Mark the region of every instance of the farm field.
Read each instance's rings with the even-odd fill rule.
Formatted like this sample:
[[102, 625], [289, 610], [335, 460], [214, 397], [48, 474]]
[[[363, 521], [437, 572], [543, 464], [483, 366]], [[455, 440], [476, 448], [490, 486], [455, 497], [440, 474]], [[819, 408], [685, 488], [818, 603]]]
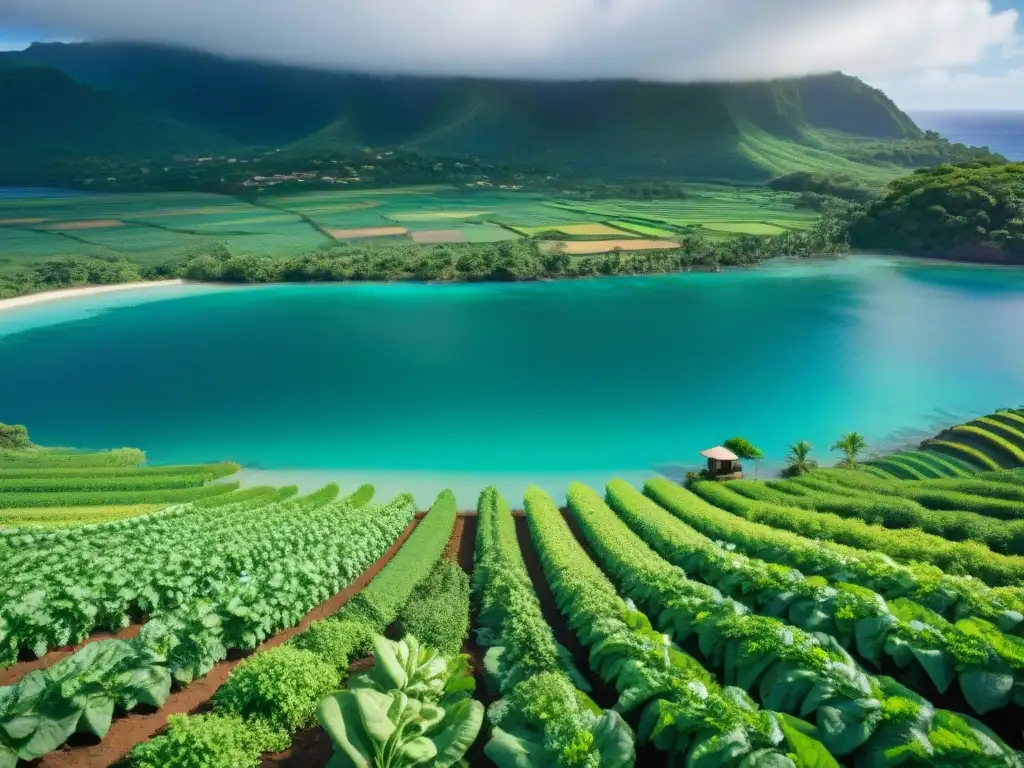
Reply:
[[[416, 748], [424, 765], [569, 766], [667, 766], [702, 754], [710, 765], [877, 766], [879, 750], [911, 750], [919, 765], [1021, 766], [1024, 668], [1024, 555], [981, 541], [989, 532], [1024, 524], [1024, 461], [987, 435], [1024, 418], [1024, 410], [1007, 409], [946, 431], [987, 458], [947, 458], [955, 450], [933, 443], [848, 468], [817, 469], [782, 481], [693, 481], [688, 488], [658, 476], [637, 487], [613, 478], [602, 488], [572, 483], [561, 500], [532, 486], [520, 505], [488, 487], [469, 505], [445, 491], [422, 513], [408, 493], [378, 501], [371, 486], [298, 495], [294, 488], [224, 486], [213, 496], [202, 490], [235, 471], [231, 464], [154, 468], [134, 449], [93, 453], [34, 448], [0, 452], [0, 500], [50, 493], [54, 501], [43, 509], [5, 504], [3, 510], [59, 511], [69, 518], [44, 529], [27, 520], [0, 526], [0, 765], [58, 766], [298, 766], [373, 765], [380, 749]], [[137, 493], [180, 493], [200, 492], [121, 517]], [[935, 477], [905, 479], [878, 471], [884, 464], [928, 467]], [[95, 517], [103, 502], [82, 506], [80, 496], [104, 492], [111, 519]]]
[[431, 187], [315, 192], [245, 200], [211, 194], [172, 193], [89, 195], [55, 198], [4, 199], [0, 204], [0, 271], [9, 272], [45, 258], [74, 255], [102, 258], [121, 257], [147, 267], [182, 259], [221, 242], [233, 252], [284, 258], [295, 257], [345, 240], [382, 237], [407, 239], [418, 242], [495, 242], [523, 237], [572, 240], [671, 239], [698, 232], [718, 238], [744, 234], [768, 235], [811, 226], [817, 214], [794, 208], [791, 195], [763, 190], [694, 185], [690, 198], [651, 202], [627, 200], [567, 201], [536, 193]]

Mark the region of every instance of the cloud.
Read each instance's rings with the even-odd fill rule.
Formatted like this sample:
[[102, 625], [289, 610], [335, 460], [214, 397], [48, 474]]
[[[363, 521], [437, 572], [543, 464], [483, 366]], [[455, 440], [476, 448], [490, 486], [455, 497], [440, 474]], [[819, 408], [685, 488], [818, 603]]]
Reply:
[[984, 74], [975, 72], [938, 69], [930, 69], [901, 77], [872, 79], [871, 84], [882, 89], [904, 109], [912, 111], [921, 109], [948, 110], [970, 109], [975, 110], [1024, 110], [1024, 61], [1021, 65], [997, 74]]
[[223, 54], [303, 64], [375, 71], [529, 77], [632, 77], [663, 80], [751, 79], [840, 70], [869, 74], [944, 67], [978, 61], [990, 47], [1015, 43], [1016, 11], [995, 12], [989, 0], [1, 0], [0, 25], [47, 30], [54, 36], [96, 40], [111, 39], [185, 44]]

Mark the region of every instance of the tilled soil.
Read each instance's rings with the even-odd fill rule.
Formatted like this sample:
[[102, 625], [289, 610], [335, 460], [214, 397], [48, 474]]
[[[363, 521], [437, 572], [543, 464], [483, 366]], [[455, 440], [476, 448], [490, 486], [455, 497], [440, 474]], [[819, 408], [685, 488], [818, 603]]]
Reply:
[[[159, 710], [146, 712], [140, 708], [115, 720], [103, 740], [96, 744], [95, 738], [75, 737], [65, 747], [29, 764], [41, 768], [106, 768], [124, 758], [135, 745], [156, 735], [166, 724], [168, 715], [199, 711], [226, 680], [232, 669], [248, 654], [218, 663], [208, 675], [173, 693]], [[326, 618], [334, 614], [353, 596], [366, 586], [398, 551], [415, 527], [416, 521], [412, 522], [388, 551], [349, 586], [310, 611], [297, 626], [284, 630], [262, 644], [255, 652], [268, 650], [281, 644], [303, 631], [314, 621]]]

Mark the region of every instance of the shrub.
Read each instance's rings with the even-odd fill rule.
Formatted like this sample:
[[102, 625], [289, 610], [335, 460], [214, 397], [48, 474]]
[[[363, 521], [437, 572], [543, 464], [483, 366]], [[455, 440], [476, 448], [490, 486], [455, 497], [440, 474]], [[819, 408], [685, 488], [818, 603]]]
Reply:
[[259, 765], [261, 753], [275, 749], [277, 736], [264, 722], [245, 722], [239, 716], [214, 714], [191, 716], [176, 714], [168, 718], [169, 727], [166, 733], [136, 746], [130, 756], [130, 763], [137, 768], [209, 768], [213, 766], [236, 768], [254, 768]]
[[26, 427], [19, 425], [9, 425], [0, 423], [0, 448], [12, 450], [22, 450], [30, 447], [31, 445]]
[[403, 634], [411, 634], [424, 645], [436, 649], [446, 656], [459, 655], [469, 632], [470, 585], [468, 575], [457, 564], [442, 560], [427, 577], [417, 587], [398, 619]]
[[291, 645], [296, 648], [316, 654], [321, 660], [334, 668], [340, 680], [344, 676], [352, 659], [361, 657], [369, 654], [374, 633], [371, 627], [361, 622], [335, 619], [314, 622], [301, 634], [292, 641]]
[[257, 716], [277, 730], [293, 732], [313, 722], [317, 705], [322, 698], [337, 687], [338, 675], [335, 668], [312, 652], [285, 645], [251, 657], [237, 667], [216, 694], [214, 700], [220, 710], [250, 719]]

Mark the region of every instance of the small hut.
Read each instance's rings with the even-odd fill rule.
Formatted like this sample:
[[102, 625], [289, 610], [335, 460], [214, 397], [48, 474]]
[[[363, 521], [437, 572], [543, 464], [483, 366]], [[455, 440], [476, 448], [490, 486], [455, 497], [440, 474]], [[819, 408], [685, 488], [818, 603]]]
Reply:
[[739, 457], [731, 451], [721, 445], [701, 452], [701, 455], [707, 458], [707, 472], [713, 479], [743, 479], [742, 468], [738, 461]]

